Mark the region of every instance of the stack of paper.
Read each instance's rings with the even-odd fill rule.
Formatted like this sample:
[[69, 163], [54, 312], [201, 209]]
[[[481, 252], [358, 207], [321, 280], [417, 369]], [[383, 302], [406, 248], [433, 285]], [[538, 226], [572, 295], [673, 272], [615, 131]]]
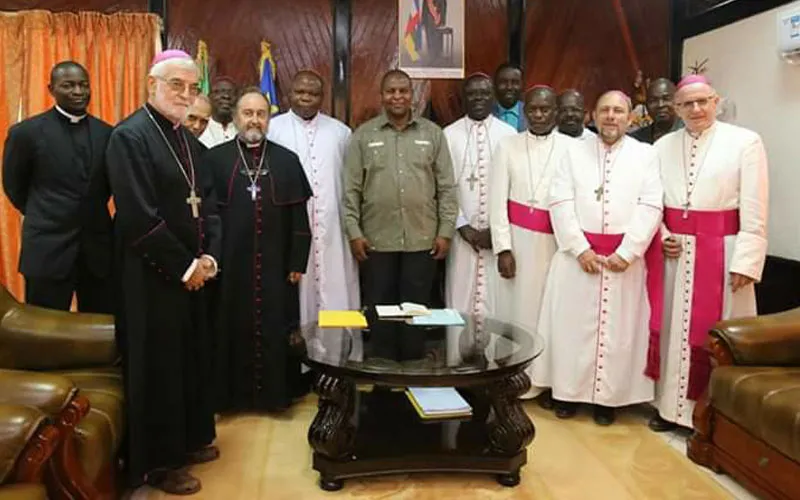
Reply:
[[360, 311], [347, 311], [326, 310], [318, 312], [318, 326], [321, 328], [366, 328], [368, 325], [366, 318]]
[[399, 305], [376, 305], [375, 308], [377, 313], [380, 318], [401, 318], [418, 316], [430, 314], [430, 312], [426, 306], [409, 302], [405, 302]]
[[460, 326], [465, 324], [465, 321], [459, 312], [453, 309], [432, 309], [429, 315], [421, 316], [416, 316], [407, 321], [409, 324], [417, 326]]
[[410, 388], [407, 389], [406, 394], [419, 415], [422, 419], [439, 419], [472, 417], [472, 408], [455, 389], [451, 387], [435, 388]]

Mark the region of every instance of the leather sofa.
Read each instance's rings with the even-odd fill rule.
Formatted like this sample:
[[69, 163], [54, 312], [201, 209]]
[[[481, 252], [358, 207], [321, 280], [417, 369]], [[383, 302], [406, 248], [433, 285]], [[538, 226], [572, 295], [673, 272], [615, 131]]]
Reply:
[[695, 431], [689, 441], [688, 456], [695, 462], [719, 472], [725, 472], [751, 491], [765, 499], [800, 499], [800, 308], [781, 313], [721, 322], [710, 332], [709, 345], [714, 365], [708, 390], [696, 406], [693, 416]]
[[124, 430], [124, 414], [123, 385], [114, 338], [113, 316], [49, 310], [19, 303], [4, 288], [0, 288], [0, 405], [22, 405], [30, 412], [28, 428], [16, 430], [17, 440], [6, 444], [0, 429], [0, 460], [7, 460], [6, 468], [19, 468], [20, 460], [11, 461], [17, 448], [31, 445], [29, 439], [39, 435], [31, 430], [43, 426], [58, 433], [55, 449], [45, 464], [44, 483], [50, 498], [103, 499], [117, 497], [118, 457]]

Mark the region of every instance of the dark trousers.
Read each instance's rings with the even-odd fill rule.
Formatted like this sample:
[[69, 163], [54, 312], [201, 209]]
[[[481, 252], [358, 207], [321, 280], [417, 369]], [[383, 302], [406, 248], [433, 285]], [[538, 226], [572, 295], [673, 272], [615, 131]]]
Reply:
[[113, 293], [110, 277], [102, 278], [94, 276], [80, 258], [75, 267], [67, 278], [59, 279], [32, 277], [25, 277], [25, 301], [29, 304], [52, 309], [69, 311], [74, 293], [77, 297], [78, 311], [83, 312], [113, 314]]
[[[369, 307], [377, 305], [397, 305], [403, 302], [412, 302], [429, 306], [437, 266], [428, 250], [418, 252], [372, 252], [362, 265], [361, 270], [364, 281], [364, 304]], [[368, 355], [399, 361], [421, 358], [424, 354], [425, 331], [420, 328], [408, 326], [401, 322], [382, 321], [371, 327], [372, 335], [369, 344]]]

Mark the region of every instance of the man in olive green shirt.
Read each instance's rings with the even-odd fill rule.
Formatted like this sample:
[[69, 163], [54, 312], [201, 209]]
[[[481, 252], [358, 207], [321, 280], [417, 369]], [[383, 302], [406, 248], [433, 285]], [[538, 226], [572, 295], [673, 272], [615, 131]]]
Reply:
[[412, 87], [410, 78], [404, 71], [392, 70], [384, 76], [381, 86], [383, 113], [362, 125], [353, 134], [345, 160], [344, 189], [344, 223], [353, 254], [361, 264], [365, 305], [398, 304], [406, 301], [427, 304], [431, 296], [437, 261], [446, 257], [454, 231], [458, 208], [450, 155], [442, 129], [428, 120], [411, 115]]

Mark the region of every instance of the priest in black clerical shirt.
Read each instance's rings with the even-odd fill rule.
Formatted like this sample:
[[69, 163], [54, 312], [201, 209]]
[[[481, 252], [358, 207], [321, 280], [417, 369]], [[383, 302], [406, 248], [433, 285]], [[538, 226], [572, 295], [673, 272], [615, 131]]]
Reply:
[[198, 69], [190, 56], [182, 51], [168, 50], [156, 56], [149, 72], [147, 104], [116, 126], [108, 143], [107, 161], [116, 208], [115, 230], [118, 248], [121, 306], [117, 312], [117, 340], [123, 357], [128, 447], [127, 468], [133, 486], [144, 482], [173, 495], [199, 492], [201, 483], [184, 466], [215, 460], [220, 451], [211, 444], [215, 437], [213, 403], [210, 390], [211, 336], [204, 285], [217, 274], [217, 259], [220, 253], [220, 226], [213, 195], [202, 181], [198, 164], [202, 146], [180, 122], [198, 91]]
[[235, 106], [234, 120], [238, 133], [236, 139], [212, 148], [206, 155], [201, 169], [213, 175], [213, 187], [218, 199], [223, 231], [223, 242], [220, 266], [221, 289], [215, 350], [215, 379], [219, 410], [280, 410], [289, 406], [298, 387], [300, 376], [299, 358], [290, 346], [290, 335], [299, 325], [298, 283], [306, 269], [311, 241], [306, 202], [312, 193], [297, 154], [265, 139], [269, 118], [269, 103], [256, 87], [242, 92]]
[[112, 312], [110, 276], [112, 260], [112, 224], [108, 206], [110, 190], [104, 157], [112, 126], [86, 113], [90, 98], [89, 78], [86, 69], [76, 62], [64, 61], [52, 67], [48, 89], [57, 103], [51, 110], [18, 123], [9, 130], [3, 160], [3, 184], [7, 197], [24, 216], [19, 270], [25, 277], [25, 299], [27, 303], [52, 309], [69, 310], [75, 293], [79, 311], [108, 313]]

